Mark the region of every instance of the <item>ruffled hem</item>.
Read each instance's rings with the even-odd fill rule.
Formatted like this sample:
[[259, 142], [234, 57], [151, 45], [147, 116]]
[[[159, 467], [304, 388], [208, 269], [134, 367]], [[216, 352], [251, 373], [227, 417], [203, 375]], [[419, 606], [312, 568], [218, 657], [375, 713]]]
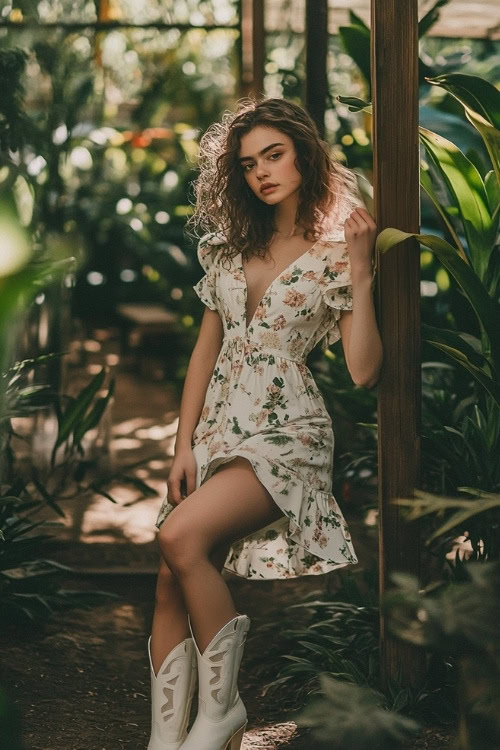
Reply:
[[[199, 471], [201, 483], [210, 477], [219, 466], [241, 456], [250, 462], [258, 478], [269, 492], [285, 516], [233, 544], [230, 549], [224, 565], [225, 569], [243, 578], [257, 580], [291, 578], [307, 575], [319, 575], [358, 562], [345, 520], [333, 495], [327, 492], [308, 487], [294, 472], [261, 456], [256, 458], [243, 450], [233, 450], [229, 453], [215, 455]], [[156, 524], [158, 528], [174, 507], [165, 500], [160, 511]], [[275, 487], [276, 477], [280, 477], [280, 472], [290, 476], [285, 492], [278, 492]], [[311, 524], [311, 517], [315, 519]]]

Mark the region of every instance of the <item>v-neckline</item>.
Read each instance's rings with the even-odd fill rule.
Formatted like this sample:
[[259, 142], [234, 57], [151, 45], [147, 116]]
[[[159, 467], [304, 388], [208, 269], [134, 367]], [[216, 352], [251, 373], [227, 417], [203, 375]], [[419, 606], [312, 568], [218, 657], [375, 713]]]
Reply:
[[275, 282], [283, 276], [290, 268], [313, 250], [320, 241], [320, 238], [316, 242], [295, 259], [288, 264], [280, 273], [271, 280], [260, 299], [248, 324], [247, 321], [248, 284], [243, 264], [243, 258], [241, 250], [239, 253], [239, 267], [242, 272], [244, 283], [244, 311], [245, 335], [247, 334], [255, 318], [255, 315], [270, 292]]

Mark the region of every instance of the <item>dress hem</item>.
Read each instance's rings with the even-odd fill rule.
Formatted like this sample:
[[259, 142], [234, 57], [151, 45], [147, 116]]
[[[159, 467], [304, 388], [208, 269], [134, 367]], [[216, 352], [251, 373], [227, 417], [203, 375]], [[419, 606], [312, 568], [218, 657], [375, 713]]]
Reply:
[[[300, 519], [292, 518], [290, 510], [285, 510], [278, 501], [275, 492], [268, 486], [262, 474], [262, 468], [252, 455], [247, 452], [234, 449], [223, 455], [214, 454], [207, 464], [203, 465], [200, 470], [200, 485], [214, 474], [215, 470], [238, 456], [248, 460], [261, 484], [266, 488], [275, 503], [283, 513], [283, 518], [271, 523], [233, 543], [224, 564], [224, 570], [247, 580], [271, 580], [297, 578], [307, 575], [322, 575], [345, 566], [357, 564], [358, 560], [347, 531], [347, 525], [332, 493], [315, 489], [306, 490], [303, 480], [287, 468], [279, 465], [264, 456], [259, 456], [259, 461], [265, 461], [279, 473], [280, 469], [288, 474], [293, 474], [295, 492], [300, 492], [300, 500], [297, 504], [298, 509], [310, 508], [310, 504], [304, 503], [304, 498], [314, 497], [314, 501], [318, 507], [321, 501], [318, 495], [324, 495], [325, 515], [333, 514], [333, 510], [326, 507], [328, 503], [334, 504], [337, 509], [334, 514], [338, 517], [336, 531], [349, 556], [337, 562], [324, 554], [322, 548], [313, 539], [307, 547], [302, 541], [307, 530], [300, 523]], [[285, 518], [289, 523], [284, 530], [284, 544], [288, 550], [293, 546], [304, 550], [305, 554], [317, 558], [317, 562], [313, 562], [298, 573], [291, 563], [286, 570], [277, 568], [272, 564], [269, 569], [270, 575], [261, 575], [252, 567], [252, 557], [257, 553], [253, 552], [242, 560], [240, 556], [246, 542], [263, 530], [282, 523]], [[226, 564], [228, 560], [239, 547], [237, 558], [239, 564]], [[318, 565], [318, 570], [310, 569]], [[252, 568], [256, 573], [249, 572]]]

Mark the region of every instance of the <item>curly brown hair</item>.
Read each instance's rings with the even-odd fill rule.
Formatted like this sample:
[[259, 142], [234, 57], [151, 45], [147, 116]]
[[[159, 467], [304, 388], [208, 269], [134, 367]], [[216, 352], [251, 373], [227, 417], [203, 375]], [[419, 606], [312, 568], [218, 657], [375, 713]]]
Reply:
[[334, 158], [327, 143], [321, 139], [314, 121], [304, 109], [291, 101], [275, 98], [257, 100], [248, 99], [240, 101], [236, 112], [226, 112], [220, 121], [210, 126], [200, 141], [199, 167], [200, 173], [193, 185], [196, 201], [195, 210], [188, 223], [188, 229], [197, 236], [211, 231], [223, 236], [227, 245], [224, 257], [233, 257], [239, 253], [246, 259], [252, 255], [265, 255], [275, 230], [274, 223], [275, 208], [266, 204], [255, 195], [248, 185], [238, 159], [241, 138], [256, 126], [274, 127], [292, 139], [297, 156], [297, 168], [302, 177], [295, 223], [304, 228], [305, 238], [315, 241], [334, 223], [344, 191], [356, 192], [356, 179], [352, 172]]

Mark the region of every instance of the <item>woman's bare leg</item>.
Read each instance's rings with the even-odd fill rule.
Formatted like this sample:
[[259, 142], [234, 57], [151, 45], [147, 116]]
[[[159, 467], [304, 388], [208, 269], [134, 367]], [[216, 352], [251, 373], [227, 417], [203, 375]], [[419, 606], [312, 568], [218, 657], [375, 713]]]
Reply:
[[[151, 654], [154, 671], [156, 675], [165, 658], [174, 647], [190, 636], [187, 618], [187, 613], [181, 588], [177, 580], [163, 559], [161, 559], [156, 586], [155, 607], [152, 625]], [[215, 550], [212, 556], [213, 564], [218, 570], [222, 569], [230, 546], [223, 545]]]
[[162, 525], [158, 537], [158, 541], [166, 562], [179, 584], [192, 625], [198, 647], [202, 653], [213, 637], [223, 626], [237, 614], [230, 592], [220, 572], [211, 559], [212, 552], [221, 544], [230, 544], [282, 517], [282, 513], [267, 490], [258, 479], [250, 463], [242, 457], [238, 457], [223, 465], [204, 483], [174, 508]]

